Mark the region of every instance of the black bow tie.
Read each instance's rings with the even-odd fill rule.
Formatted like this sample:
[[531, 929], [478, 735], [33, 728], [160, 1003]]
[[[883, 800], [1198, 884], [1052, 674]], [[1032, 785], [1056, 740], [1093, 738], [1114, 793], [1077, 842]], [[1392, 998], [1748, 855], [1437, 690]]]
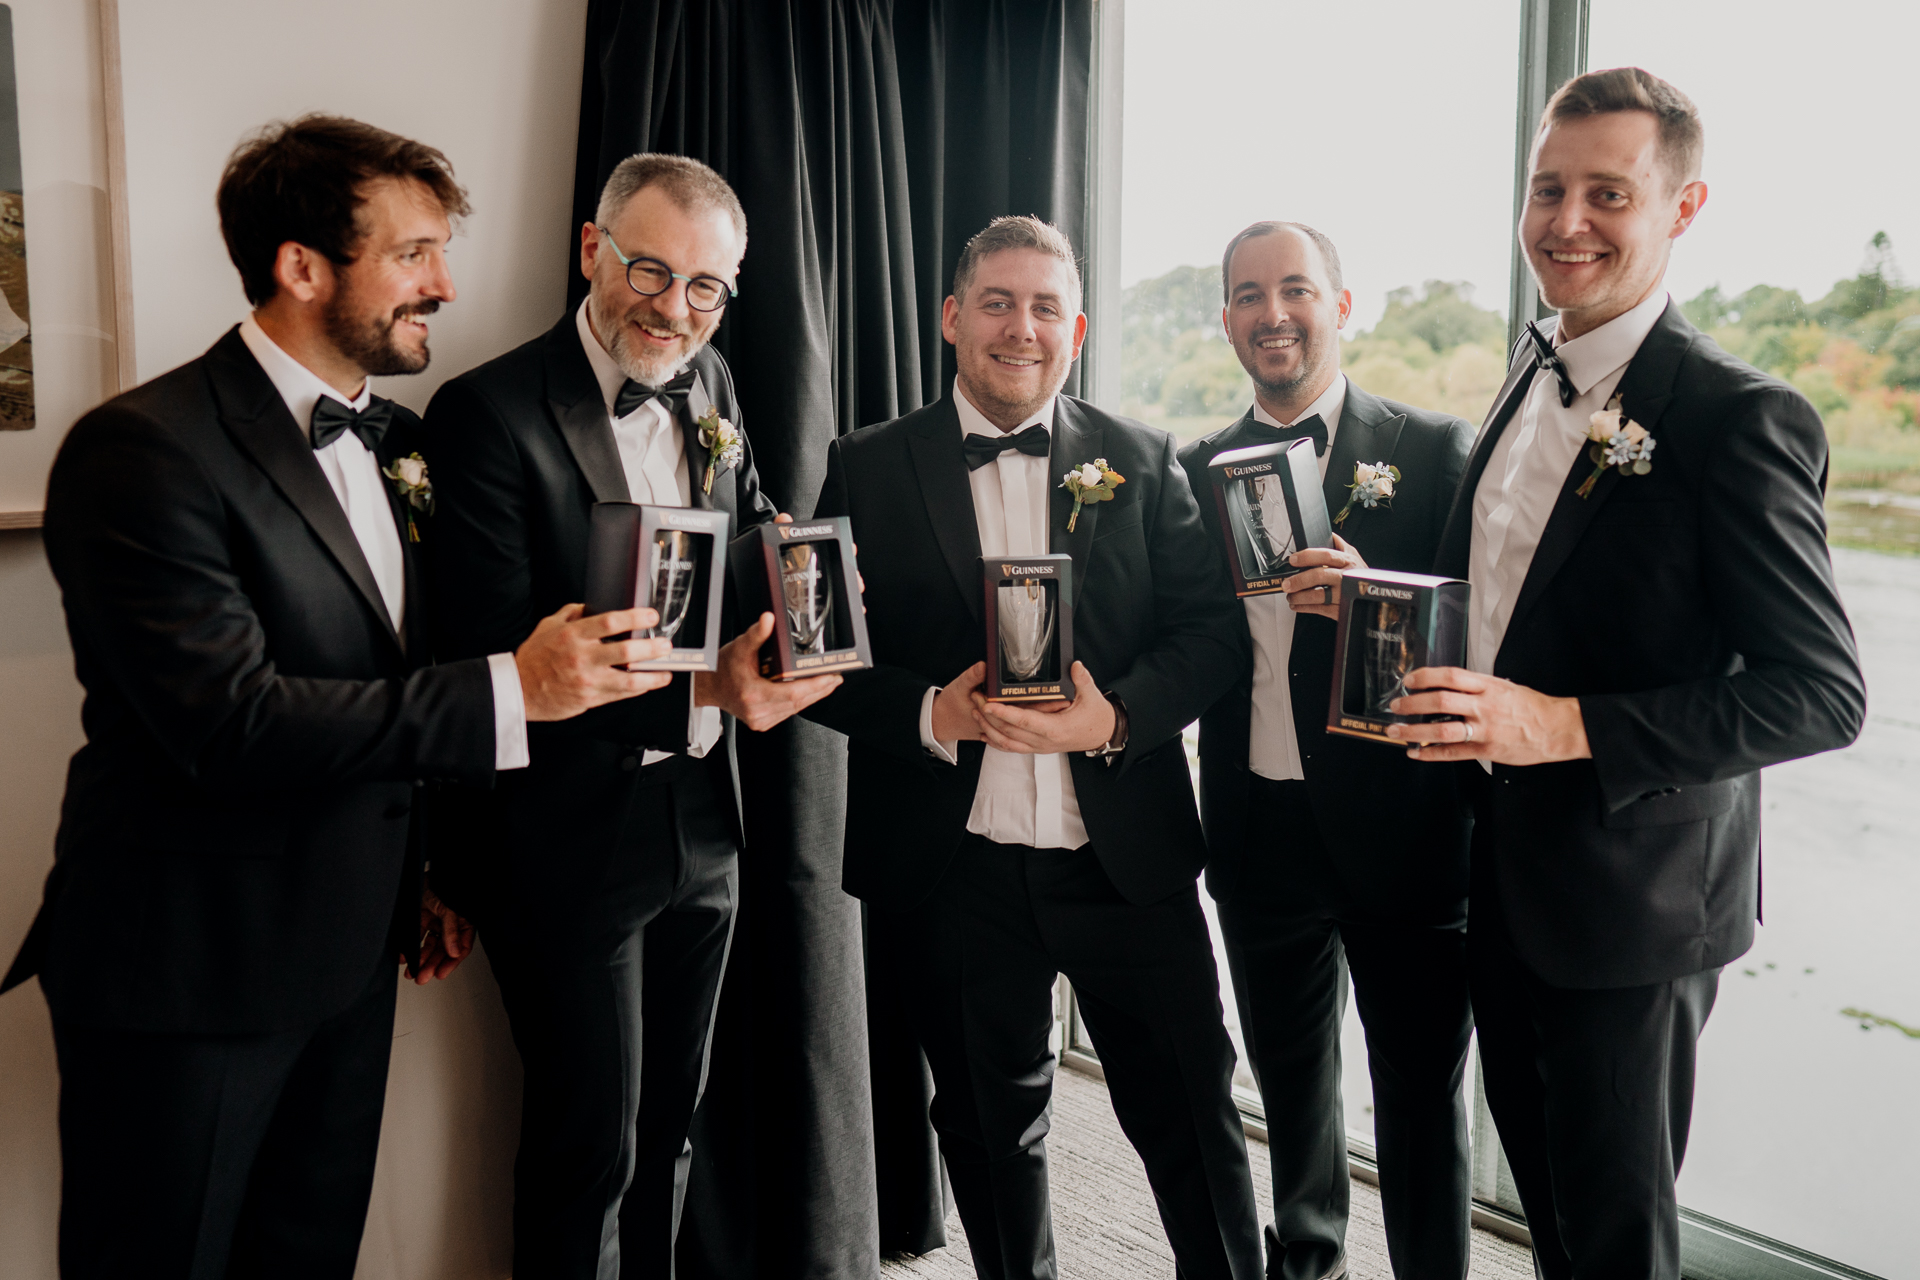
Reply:
[[393, 416], [393, 402], [376, 396], [370, 398], [367, 408], [357, 411], [330, 396], [321, 396], [317, 402], [310, 419], [310, 438], [313, 449], [317, 451], [332, 445], [342, 434], [350, 431], [359, 438], [370, 452], [376, 452]]
[[994, 460], [1003, 452], [1012, 449], [1030, 456], [1046, 457], [1050, 450], [1050, 436], [1046, 427], [1035, 423], [1020, 432], [992, 437], [974, 433], [965, 434], [962, 444], [969, 470], [976, 470]]
[[613, 415], [615, 419], [622, 419], [655, 398], [659, 398], [664, 402], [670, 416], [686, 401], [696, 375], [693, 370], [688, 369], [658, 388], [629, 379], [625, 382], [616, 397]]
[[1290, 441], [1309, 437], [1314, 441], [1316, 456], [1325, 455], [1329, 442], [1327, 429], [1320, 415], [1314, 414], [1287, 427], [1278, 427], [1256, 420], [1252, 422], [1250, 434], [1257, 440], [1264, 443]]
[[1559, 397], [1563, 407], [1570, 407], [1578, 393], [1564, 361], [1557, 353], [1551, 343], [1533, 322], [1529, 320], [1523, 328], [1532, 340], [1536, 365], [1552, 372], [1558, 380]]

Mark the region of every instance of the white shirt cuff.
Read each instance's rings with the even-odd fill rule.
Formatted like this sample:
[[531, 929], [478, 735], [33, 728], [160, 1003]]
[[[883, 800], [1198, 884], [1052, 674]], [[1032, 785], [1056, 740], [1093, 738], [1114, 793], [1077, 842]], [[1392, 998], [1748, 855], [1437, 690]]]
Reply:
[[940, 690], [936, 687], [929, 687], [924, 695], [919, 720], [920, 739], [923, 747], [928, 753], [949, 764], [957, 764], [957, 752], [958, 740], [944, 743], [934, 740], [932, 726], [932, 713], [934, 702]]
[[688, 749], [686, 754], [693, 758], [704, 758], [720, 738], [723, 730], [722, 714], [720, 708], [711, 706], [703, 707], [694, 704], [691, 678], [689, 682], [689, 706]]
[[523, 689], [513, 653], [489, 655], [488, 661], [492, 685], [495, 735], [495, 770], [502, 771], [527, 767], [531, 763]]

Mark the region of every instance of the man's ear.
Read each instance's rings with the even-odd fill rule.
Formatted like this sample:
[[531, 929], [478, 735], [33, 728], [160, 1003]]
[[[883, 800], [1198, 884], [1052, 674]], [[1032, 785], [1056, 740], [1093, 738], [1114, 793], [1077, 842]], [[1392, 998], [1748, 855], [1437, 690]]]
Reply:
[[593, 278], [601, 241], [595, 223], [587, 222], [582, 224], [580, 263], [582, 274], [589, 279]]
[[1076, 313], [1072, 358], [1077, 359], [1080, 355], [1088, 327], [1088, 321], [1084, 312]]
[[1352, 298], [1351, 291], [1343, 288], [1339, 293], [1337, 303], [1337, 329], [1343, 329], [1350, 318], [1352, 307]]
[[948, 343], [957, 345], [957, 323], [960, 309], [958, 299], [950, 294], [943, 303], [942, 324], [942, 336]]
[[1696, 180], [1687, 184], [1680, 192], [1674, 227], [1668, 238], [1674, 239], [1685, 233], [1707, 200], [1708, 188], [1704, 181]]
[[273, 274], [278, 291], [302, 303], [310, 303], [330, 296], [336, 282], [336, 271], [325, 255], [291, 240], [280, 245], [274, 261]]

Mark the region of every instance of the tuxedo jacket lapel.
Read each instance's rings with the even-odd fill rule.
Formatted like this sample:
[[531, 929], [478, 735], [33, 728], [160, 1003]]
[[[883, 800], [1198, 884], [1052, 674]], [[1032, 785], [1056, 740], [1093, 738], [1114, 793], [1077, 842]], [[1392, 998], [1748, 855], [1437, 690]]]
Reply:
[[574, 316], [570, 313], [548, 333], [545, 351], [546, 390], [549, 408], [596, 502], [632, 500], [599, 384], [582, 349]]
[[223, 425], [301, 516], [366, 601], [396, 645], [405, 651], [374, 577], [341, 503], [313, 454], [307, 433], [296, 423], [281, 396], [239, 336], [237, 325], [209, 352], [206, 365], [212, 391]]
[[1073, 565], [1071, 600], [1076, 606], [1085, 589], [1090, 553], [1100, 511], [1112, 501], [1083, 505], [1070, 533], [1067, 524], [1072, 517], [1073, 497], [1068, 489], [1052, 480], [1053, 475], [1065, 475], [1067, 471], [1105, 455], [1103, 428], [1083, 418], [1071, 401], [1063, 398], [1057, 400], [1046, 482], [1049, 494], [1050, 532], [1049, 549], [1054, 554], [1071, 554]]
[[[1384, 402], [1349, 381], [1343, 410], [1330, 447], [1330, 456], [1322, 488], [1330, 515], [1337, 515], [1346, 502], [1353, 473], [1358, 463], [1391, 463], [1406, 417], [1389, 413]], [[1335, 531], [1349, 542], [1370, 513], [1357, 505]]]
[[[1623, 477], [1616, 468], [1605, 470], [1585, 499], [1576, 491], [1595, 466], [1583, 445], [1573, 462], [1540, 538], [1504, 635], [1514, 637], [1530, 612]], [[1691, 337], [1690, 328], [1671, 303], [1631, 361], [1617, 388], [1626, 417], [1654, 431], [1671, 398], [1673, 383]]]
[[976, 622], [983, 618], [979, 534], [962, 446], [960, 422], [950, 398], [946, 398], [909, 435], [909, 451], [922, 501], [950, 572]]
[[1495, 446], [1523, 402], [1537, 366], [1524, 338], [1511, 352], [1509, 374], [1483, 423], [1447, 520], [1436, 557], [1434, 572], [1440, 575], [1463, 579], [1469, 574], [1474, 499], [1477, 488]]
[[716, 473], [715, 484], [720, 493], [719, 501], [705, 490], [704, 484], [711, 453], [700, 440], [698, 421], [714, 404], [699, 373], [695, 371], [688, 395], [679, 410], [679, 424], [682, 434], [691, 501], [695, 508], [712, 509], [717, 506], [735, 515], [735, 532], [738, 532], [738, 521], [731, 495], [731, 487], [720, 485], [721, 476]]

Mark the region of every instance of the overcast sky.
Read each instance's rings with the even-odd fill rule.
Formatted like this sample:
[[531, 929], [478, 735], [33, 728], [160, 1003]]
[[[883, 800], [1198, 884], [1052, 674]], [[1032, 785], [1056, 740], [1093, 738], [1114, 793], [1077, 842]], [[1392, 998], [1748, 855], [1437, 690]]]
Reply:
[[[1290, 0], [1126, 0], [1122, 279], [1129, 284], [1182, 264], [1212, 263], [1234, 231], [1259, 218], [1286, 218], [1315, 224], [1339, 245], [1361, 327], [1377, 319], [1389, 289], [1433, 278], [1469, 280], [1480, 303], [1505, 310], [1511, 228], [1518, 0], [1467, 0], [1303, 5]], [[1892, 0], [1828, 0], [1815, 6], [1754, 0], [1738, 5], [1687, 0], [1593, 0], [1590, 66], [1636, 63], [1671, 80], [1696, 100], [1706, 124], [1709, 205], [1676, 250], [1668, 285], [1682, 300], [1717, 282], [1731, 294], [1761, 282], [1796, 288], [1812, 299], [1858, 268], [1872, 233], [1887, 230], [1911, 280], [1920, 281], [1920, 90], [1911, 69], [1920, 40], [1920, 6]]]

